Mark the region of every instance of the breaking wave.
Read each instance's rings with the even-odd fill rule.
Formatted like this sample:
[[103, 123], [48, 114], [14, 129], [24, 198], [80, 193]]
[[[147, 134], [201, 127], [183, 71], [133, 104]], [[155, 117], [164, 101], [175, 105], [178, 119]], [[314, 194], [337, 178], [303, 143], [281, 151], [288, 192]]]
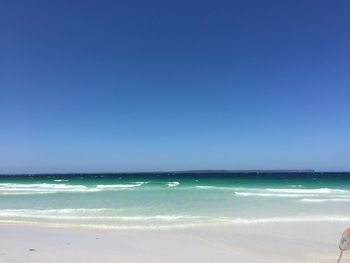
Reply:
[[27, 224], [36, 224], [75, 227], [100, 228], [113, 229], [137, 229], [141, 230], [154, 229], [156, 230], [178, 228], [184, 228], [204, 226], [233, 225], [263, 224], [280, 223], [337, 222], [346, 222], [350, 221], [350, 216], [341, 215], [335, 216], [320, 215], [316, 216], [308, 215], [304, 215], [285, 217], [243, 218], [237, 217], [221, 217], [171, 214], [159, 215], [140, 215], [136, 216], [111, 214], [107, 215], [103, 212], [116, 212], [116, 209], [101, 208], [103, 209], [87, 209], [80, 208], [76, 209], [50, 209], [46, 210], [28, 209], [6, 209], [0, 210], [0, 223]]
[[117, 184], [109, 185], [111, 184], [91, 186], [79, 185], [68, 184], [62, 183], [63, 184], [53, 183], [55, 184], [47, 183], [26, 184], [4, 183], [0, 183], [0, 195], [14, 195], [37, 194], [63, 193], [74, 193], [93, 192], [97, 192], [107, 190], [114, 190], [132, 188], [141, 186], [145, 183], [141, 182], [138, 183], [130, 184]]
[[238, 196], [242, 196], [246, 197], [250, 196], [263, 197], [295, 197], [293, 198], [302, 197], [312, 197], [327, 196], [331, 195], [336, 197], [345, 196], [344, 194], [350, 192], [345, 190], [339, 189], [322, 188], [312, 189], [291, 189], [285, 188], [287, 189], [281, 188], [268, 188], [264, 189], [244, 189], [247, 191], [235, 191], [234, 194]]
[[145, 183], [143, 182], [139, 182], [141, 183], [129, 184], [121, 184], [105, 185], [97, 185], [96, 188], [99, 189], [113, 189], [128, 188], [132, 188], [141, 186]]
[[169, 182], [166, 184], [170, 187], [175, 187], [179, 185], [181, 183], [177, 182]]
[[350, 199], [348, 198], [328, 198], [324, 199], [310, 198], [304, 198], [299, 201], [304, 202], [315, 203], [332, 202], [350, 202]]

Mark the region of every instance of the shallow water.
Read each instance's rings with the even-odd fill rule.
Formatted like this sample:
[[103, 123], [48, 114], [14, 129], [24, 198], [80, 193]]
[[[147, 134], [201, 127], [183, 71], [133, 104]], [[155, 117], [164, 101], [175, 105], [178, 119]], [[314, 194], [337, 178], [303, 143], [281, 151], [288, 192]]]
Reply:
[[99, 228], [132, 229], [162, 229], [251, 224], [263, 224], [283, 222], [297, 223], [302, 222], [350, 222], [350, 173], [257, 173], [209, 174], [147, 173], [145, 174], [81, 174], [18, 176], [0, 176], [0, 222], [59, 225]]

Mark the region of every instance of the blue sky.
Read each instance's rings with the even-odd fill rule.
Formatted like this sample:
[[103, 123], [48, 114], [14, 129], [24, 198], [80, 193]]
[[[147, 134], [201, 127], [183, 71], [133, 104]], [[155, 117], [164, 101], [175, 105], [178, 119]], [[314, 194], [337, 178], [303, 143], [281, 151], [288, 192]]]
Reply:
[[0, 173], [45, 172], [102, 172], [202, 169], [291, 169], [310, 168], [327, 171], [350, 170], [350, 1], [180, 1], [1, 1], [0, 17]]

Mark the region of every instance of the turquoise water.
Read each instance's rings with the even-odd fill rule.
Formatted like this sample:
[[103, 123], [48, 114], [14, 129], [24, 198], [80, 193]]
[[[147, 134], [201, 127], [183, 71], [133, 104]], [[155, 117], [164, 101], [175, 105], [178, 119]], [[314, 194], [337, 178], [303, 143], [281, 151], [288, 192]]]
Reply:
[[17, 223], [99, 228], [124, 229], [164, 229], [202, 227], [219, 225], [262, 224], [285, 222], [314, 222], [333, 221], [350, 222], [350, 173], [288, 173], [198, 174], [146, 173], [148, 174], [93, 174], [14, 176], [0, 176], [0, 223]]

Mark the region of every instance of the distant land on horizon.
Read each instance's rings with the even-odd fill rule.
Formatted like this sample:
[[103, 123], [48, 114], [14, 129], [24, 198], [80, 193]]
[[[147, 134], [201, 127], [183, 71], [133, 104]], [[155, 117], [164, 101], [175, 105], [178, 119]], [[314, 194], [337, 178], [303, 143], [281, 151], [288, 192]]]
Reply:
[[306, 173], [304, 172], [312, 173], [316, 171], [313, 169], [291, 169], [271, 170], [263, 170], [255, 169], [253, 170], [190, 170], [178, 171], [174, 171], [174, 173], [281, 173], [279, 172], [286, 173]]
[[211, 170], [210, 168], [206, 170], [190, 170], [168, 171], [150, 171], [128, 172], [76, 172], [54, 173], [17, 173], [9, 174], [11, 173], [4, 174], [0, 173], [0, 176], [12, 176], [10, 175], [18, 176], [22, 176], [45, 175], [91, 175], [100, 174], [111, 175], [140, 174], [227, 174], [258, 173], [263, 173], [261, 174], [268, 173], [324, 173], [321, 171], [316, 171], [313, 169], [282, 169], [276, 170], [272, 169], [270, 170], [266, 170], [262, 169], [262, 170], [257, 169], [249, 170], [230, 170], [220, 169], [216, 170], [216, 169]]

